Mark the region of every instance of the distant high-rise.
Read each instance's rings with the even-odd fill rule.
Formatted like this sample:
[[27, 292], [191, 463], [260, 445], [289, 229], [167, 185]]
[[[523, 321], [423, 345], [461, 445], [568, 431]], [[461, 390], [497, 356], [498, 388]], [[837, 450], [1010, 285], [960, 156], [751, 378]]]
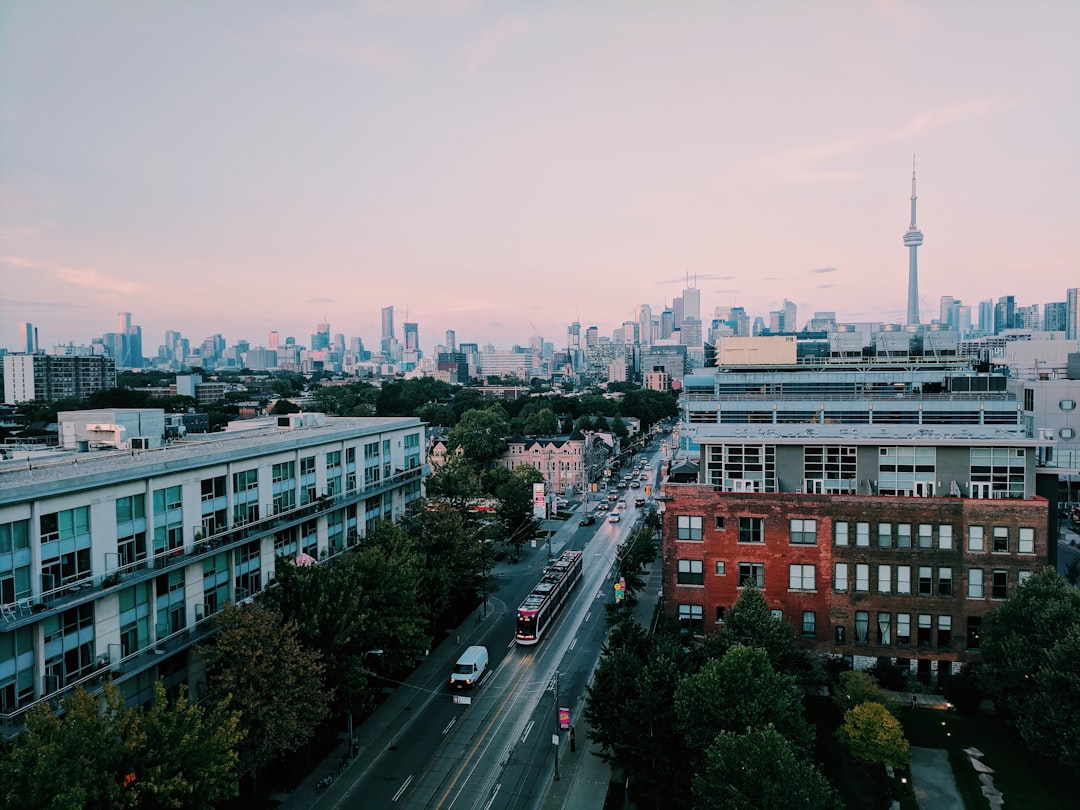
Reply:
[[993, 334], [999, 334], [1004, 331], [1015, 327], [1015, 296], [1000, 296], [994, 308], [993, 321]]
[[919, 303], [917, 257], [917, 248], [923, 244], [923, 234], [918, 229], [916, 223], [916, 177], [913, 157], [912, 189], [911, 196], [911, 218], [909, 228], [904, 235], [903, 240], [904, 245], [909, 248], [909, 276], [908, 281], [907, 324], [919, 324]]
[[35, 354], [38, 350], [38, 346], [37, 331], [31, 322], [26, 322], [21, 325], [24, 336], [25, 353], [30, 354]]
[[394, 330], [393, 305], [381, 308], [381, 335], [380, 348], [384, 355], [388, 355], [394, 338]]
[[1080, 288], [1070, 288], [1065, 292], [1067, 293], [1066, 304], [1066, 338], [1069, 340], [1077, 340], [1080, 332], [1078, 321], [1080, 314], [1078, 311], [1078, 291]]
[[456, 334], [454, 330], [448, 329], [445, 333], [445, 345], [447, 353], [456, 353], [457, 350], [456, 345]]
[[[689, 286], [683, 290], [682, 303], [683, 301], [682, 317], [682, 321], [689, 319], [701, 320], [700, 290], [695, 286]], [[696, 284], [696, 278], [694, 283]]]
[[418, 322], [405, 322], [404, 327], [405, 347], [406, 351], [419, 351]]
[[987, 335], [993, 334], [994, 329], [993, 325], [994, 307], [992, 299], [987, 299], [979, 302], [979, 330], [982, 334]]

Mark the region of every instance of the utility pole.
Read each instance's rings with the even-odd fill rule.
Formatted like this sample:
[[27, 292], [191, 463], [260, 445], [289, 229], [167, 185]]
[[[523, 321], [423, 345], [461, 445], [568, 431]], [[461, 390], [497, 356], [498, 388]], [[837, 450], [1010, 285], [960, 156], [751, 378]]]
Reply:
[[560, 781], [559, 762], [560, 722], [559, 711], [559, 674], [556, 670], [553, 681], [554, 703], [555, 731], [553, 737], [553, 745], [555, 757], [554, 774], [554, 781]]

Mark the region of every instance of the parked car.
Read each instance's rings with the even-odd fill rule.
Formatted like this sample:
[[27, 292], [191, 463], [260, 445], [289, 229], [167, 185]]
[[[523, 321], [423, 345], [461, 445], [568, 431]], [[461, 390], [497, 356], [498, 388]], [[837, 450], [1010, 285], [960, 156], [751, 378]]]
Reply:
[[593, 514], [586, 514], [579, 522], [579, 526], [586, 526], [593, 525], [596, 521], [596, 516]]

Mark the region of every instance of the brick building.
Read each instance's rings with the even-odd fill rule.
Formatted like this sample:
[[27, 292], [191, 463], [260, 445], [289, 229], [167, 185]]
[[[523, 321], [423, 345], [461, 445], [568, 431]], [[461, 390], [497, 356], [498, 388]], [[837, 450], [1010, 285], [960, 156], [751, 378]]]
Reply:
[[981, 427], [938, 429], [891, 426], [724, 426], [698, 431], [700, 470], [697, 483], [664, 483], [662, 495], [665, 609], [692, 633], [715, 633], [746, 582], [756, 583], [775, 612], [793, 624], [805, 647], [845, 658], [858, 669], [887, 657], [927, 682], [978, 658], [982, 618], [1030, 575], [1051, 561], [1050, 503], [1036, 492], [1057, 482], [1040, 482], [1035, 452], [1040, 443], [1000, 429]]

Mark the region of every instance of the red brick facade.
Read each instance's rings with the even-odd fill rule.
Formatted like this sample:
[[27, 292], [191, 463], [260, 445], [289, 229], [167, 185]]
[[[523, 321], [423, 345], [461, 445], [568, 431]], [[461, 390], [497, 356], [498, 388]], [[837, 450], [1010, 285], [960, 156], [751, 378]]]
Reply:
[[[760, 578], [768, 605], [783, 612], [807, 647], [836, 655], [918, 660], [920, 673], [929, 661], [977, 662], [981, 617], [1012, 593], [1023, 574], [1040, 570], [1048, 563], [1048, 502], [1042, 498], [985, 500], [950, 497], [916, 498], [846, 495], [726, 493], [701, 484], [668, 484], [664, 486], [663, 555], [665, 611], [696, 631], [716, 632], [720, 627], [718, 608], [725, 611], [738, 599], [741, 574]], [[792, 519], [804, 534], [792, 536]], [[977, 550], [981, 528], [983, 551]]]

